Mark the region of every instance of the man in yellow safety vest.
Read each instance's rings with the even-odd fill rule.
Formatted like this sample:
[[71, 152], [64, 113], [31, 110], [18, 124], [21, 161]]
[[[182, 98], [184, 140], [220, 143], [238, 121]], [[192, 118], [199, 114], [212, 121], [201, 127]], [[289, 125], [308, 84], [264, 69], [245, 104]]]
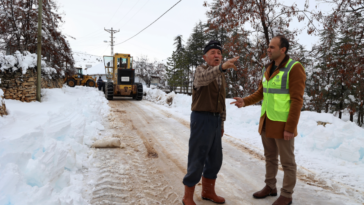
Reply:
[[230, 104], [234, 104], [239, 108], [255, 104], [263, 99], [260, 117], [259, 132], [261, 136], [264, 149], [266, 164], [265, 187], [261, 190], [253, 194], [253, 198], [260, 199], [270, 196], [277, 196], [276, 177], [278, 170], [278, 156], [279, 154], [284, 173], [283, 186], [281, 190], [280, 196], [272, 205], [287, 205], [292, 204], [292, 199], [293, 189], [296, 183], [296, 177], [297, 167], [295, 162], [294, 147], [294, 137], [297, 136], [297, 127], [303, 102], [303, 98], [306, 76], [304, 68], [300, 63], [289, 58], [287, 52], [289, 48], [289, 42], [284, 36], [278, 35], [271, 40], [267, 51], [271, 62], [262, 69], [262, 78], [258, 90], [250, 96], [243, 98], [234, 97], [235, 101]]

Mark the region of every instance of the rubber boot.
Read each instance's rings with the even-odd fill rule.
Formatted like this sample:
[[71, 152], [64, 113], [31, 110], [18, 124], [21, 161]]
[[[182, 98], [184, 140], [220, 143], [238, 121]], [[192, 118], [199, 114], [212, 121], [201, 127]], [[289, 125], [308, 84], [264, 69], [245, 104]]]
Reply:
[[218, 204], [223, 204], [225, 203], [225, 199], [222, 197], [216, 195], [215, 190], [215, 185], [216, 179], [209, 179], [202, 176], [202, 192], [201, 196], [203, 200], [208, 200]]
[[193, 202], [193, 198], [195, 187], [196, 186], [190, 187], [189, 187], [185, 185], [185, 192], [184, 196], [182, 200], [182, 204], [185, 205], [196, 205], [194, 201]]

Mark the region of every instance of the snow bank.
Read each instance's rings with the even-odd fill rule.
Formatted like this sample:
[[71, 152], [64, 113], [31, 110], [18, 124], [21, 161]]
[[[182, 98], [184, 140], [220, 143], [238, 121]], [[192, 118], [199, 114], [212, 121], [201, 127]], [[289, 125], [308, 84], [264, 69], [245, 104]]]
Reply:
[[[302, 111], [298, 127], [298, 135], [295, 139], [295, 150], [296, 160], [298, 165], [308, 169], [314, 173], [314, 177], [318, 177], [325, 180], [327, 185], [331, 186], [331, 180], [340, 182], [360, 190], [364, 191], [364, 179], [363, 175], [364, 165], [364, 130], [351, 121], [346, 122], [330, 114], [311, 112], [313, 111]], [[229, 103], [236, 100], [230, 99], [226, 99], [227, 117], [225, 124], [225, 133], [241, 140], [250, 146], [250, 148], [263, 154], [263, 148], [258, 130], [259, 122], [260, 118], [261, 106], [250, 106], [239, 109]], [[169, 107], [168, 111], [171, 112], [188, 121], [190, 120], [192, 97], [187, 95], [180, 94], [174, 95], [173, 104], [169, 106], [162, 100], [166, 94], [155, 89], [151, 90], [146, 89], [146, 99]], [[328, 122], [325, 127], [322, 125], [318, 125], [318, 121]], [[299, 172], [309, 174], [303, 169], [299, 168]]]
[[[26, 73], [29, 68], [33, 68], [37, 66], [37, 54], [25, 51], [24, 54], [23, 54], [18, 51], [17, 51], [12, 55], [4, 55], [0, 52], [0, 71], [10, 70], [10, 69], [14, 72], [18, 70], [19, 69], [21, 69], [23, 74], [27, 74]], [[44, 60], [41, 61], [42, 70], [45, 74], [49, 75], [57, 73], [56, 69], [47, 66]]]
[[109, 108], [103, 94], [94, 88], [78, 86], [72, 88], [66, 86], [58, 89], [42, 89], [42, 103], [37, 102], [25, 103], [14, 100], [5, 100], [10, 115], [0, 118], [0, 204], [41, 204], [54, 205], [67, 204], [72, 205], [89, 203], [82, 198], [83, 176], [81, 170], [88, 167], [89, 147], [96, 138], [98, 131], [104, 129], [102, 123], [103, 118], [107, 116]]
[[173, 103], [173, 99], [175, 98], [176, 94], [172, 91], [171, 93], [167, 94], [161, 90], [154, 88], [149, 88], [144, 85], [143, 86], [143, 92], [145, 95], [144, 99], [147, 100], [154, 102], [157, 104], [164, 105], [172, 105]]

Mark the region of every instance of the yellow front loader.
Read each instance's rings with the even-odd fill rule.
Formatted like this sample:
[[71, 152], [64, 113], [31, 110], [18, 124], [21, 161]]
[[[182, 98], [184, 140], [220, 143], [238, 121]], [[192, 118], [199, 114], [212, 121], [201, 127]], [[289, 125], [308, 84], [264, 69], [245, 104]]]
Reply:
[[68, 86], [73, 87], [76, 85], [80, 85], [85, 86], [85, 85], [89, 87], [97, 87], [96, 80], [96, 78], [92, 78], [92, 77], [87, 75], [83, 75], [82, 70], [82, 68], [76, 68], [77, 74], [76, 74], [72, 76], [66, 76], [64, 79], [64, 83], [67, 83]]
[[114, 96], [128, 97], [132, 97], [137, 100], [142, 100], [143, 96], [143, 87], [141, 83], [135, 83], [135, 71], [132, 67], [132, 57], [128, 54], [121, 54], [117, 53], [112, 56], [104, 56], [104, 62], [107, 81], [104, 86], [105, 90], [104, 89], [105, 96], [108, 100], [112, 100]]

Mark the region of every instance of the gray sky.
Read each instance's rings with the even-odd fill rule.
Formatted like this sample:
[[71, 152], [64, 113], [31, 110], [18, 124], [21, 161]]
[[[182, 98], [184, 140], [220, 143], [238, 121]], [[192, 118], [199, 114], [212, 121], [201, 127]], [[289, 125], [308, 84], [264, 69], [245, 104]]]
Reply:
[[[118, 30], [119, 28], [121, 32], [114, 34], [116, 43], [124, 41], [137, 33], [156, 19], [179, 0], [132, 0], [134, 1], [126, 0], [82, 0], [63, 0], [59, 1], [60, 11], [65, 13], [64, 19], [65, 23], [62, 27], [64, 33], [73, 36], [76, 40], [68, 38], [73, 51], [84, 52], [96, 55], [110, 55], [111, 50], [109, 44], [102, 42], [105, 40], [110, 41], [110, 34], [104, 31], [104, 27], [108, 29], [112, 28]], [[189, 0], [182, 0], [181, 2], [150, 27], [129, 41], [123, 44], [114, 47], [114, 52], [125, 53], [129, 53], [135, 56], [147, 55], [152, 60], [162, 60], [169, 57], [174, 49], [173, 40], [177, 35], [183, 35], [186, 41], [195, 25], [199, 20], [203, 21], [207, 20], [205, 13], [208, 10], [202, 6], [203, 1]]]
[[[68, 39], [74, 52], [83, 52], [100, 56], [109, 55], [111, 51], [109, 43], [104, 43], [104, 40], [110, 41], [110, 34], [103, 30], [112, 28], [116, 30], [120, 29], [120, 32], [115, 34], [115, 43], [119, 43], [133, 36], [152, 22], [177, 2], [178, 0], [106, 0], [57, 0], [60, 7], [60, 12], [64, 14], [63, 18], [65, 22], [62, 26], [63, 32], [76, 38], [76, 40], [69, 38]], [[190, 35], [194, 26], [200, 21], [207, 22], [206, 14], [207, 8], [203, 6], [203, 0], [182, 0], [181, 2], [150, 27], [132, 39], [125, 43], [114, 47], [114, 52], [125, 53], [129, 53], [133, 56], [138, 56], [147, 55], [150, 60], [164, 60], [169, 57], [174, 49], [173, 40], [177, 35], [183, 35], [185, 42]], [[308, 50], [319, 38], [309, 36], [305, 30], [298, 38], [300, 43], [304, 45]], [[303, 9], [305, 0], [297, 0], [298, 8]], [[314, 0], [310, 0], [310, 7], [313, 8], [316, 4]], [[292, 5], [292, 1], [285, 1]], [[319, 6], [324, 8], [324, 5]]]

